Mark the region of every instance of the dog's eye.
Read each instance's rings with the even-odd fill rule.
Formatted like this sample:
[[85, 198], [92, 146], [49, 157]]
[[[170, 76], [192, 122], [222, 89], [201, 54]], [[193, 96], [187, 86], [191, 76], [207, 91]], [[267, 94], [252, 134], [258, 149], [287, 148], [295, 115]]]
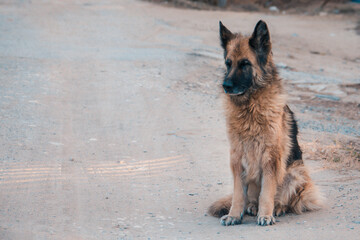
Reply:
[[228, 68], [230, 68], [232, 64], [232, 60], [230, 59], [226, 59], [225, 64]]
[[251, 62], [249, 60], [245, 59], [241, 60], [238, 62], [239, 69], [240, 68], [242, 68], [246, 66], [251, 66]]

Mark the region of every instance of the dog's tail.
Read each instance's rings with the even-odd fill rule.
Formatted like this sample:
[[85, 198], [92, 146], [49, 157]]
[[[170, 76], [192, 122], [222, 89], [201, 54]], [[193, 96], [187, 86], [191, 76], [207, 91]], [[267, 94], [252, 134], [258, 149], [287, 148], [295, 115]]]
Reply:
[[209, 207], [208, 212], [211, 216], [218, 217], [220, 218], [221, 217], [224, 215], [228, 214], [231, 207], [232, 199], [232, 195], [229, 195], [220, 199], [215, 202]]

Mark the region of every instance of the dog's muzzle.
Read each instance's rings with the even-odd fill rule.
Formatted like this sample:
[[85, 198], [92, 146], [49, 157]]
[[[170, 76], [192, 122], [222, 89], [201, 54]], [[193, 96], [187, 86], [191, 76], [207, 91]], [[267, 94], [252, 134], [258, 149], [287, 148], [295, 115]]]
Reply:
[[223, 88], [225, 93], [229, 95], [241, 95], [245, 92], [246, 88], [244, 87], [234, 87], [232, 83], [227, 81], [226, 80], [223, 84]]

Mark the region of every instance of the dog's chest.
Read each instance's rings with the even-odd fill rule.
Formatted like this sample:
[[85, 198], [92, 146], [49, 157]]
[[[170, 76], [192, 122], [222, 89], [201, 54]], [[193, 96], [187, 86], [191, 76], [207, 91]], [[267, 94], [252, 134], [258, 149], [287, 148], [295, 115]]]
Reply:
[[257, 141], [246, 141], [248, 142], [243, 142], [241, 143], [242, 153], [243, 153], [240, 160], [243, 168], [243, 176], [245, 181], [248, 182], [252, 181], [259, 182], [260, 182], [262, 169], [261, 166], [261, 162], [263, 153], [263, 149], [259, 142]]

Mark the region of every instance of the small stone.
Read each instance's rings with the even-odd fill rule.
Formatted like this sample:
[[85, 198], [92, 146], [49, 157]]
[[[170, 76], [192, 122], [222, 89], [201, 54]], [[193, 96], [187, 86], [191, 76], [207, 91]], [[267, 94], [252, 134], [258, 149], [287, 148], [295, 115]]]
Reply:
[[269, 6], [269, 10], [273, 12], [279, 12], [279, 9], [275, 6], [271, 6], [270, 8]]
[[198, 195], [198, 193], [190, 193], [187, 195], [192, 196]]

